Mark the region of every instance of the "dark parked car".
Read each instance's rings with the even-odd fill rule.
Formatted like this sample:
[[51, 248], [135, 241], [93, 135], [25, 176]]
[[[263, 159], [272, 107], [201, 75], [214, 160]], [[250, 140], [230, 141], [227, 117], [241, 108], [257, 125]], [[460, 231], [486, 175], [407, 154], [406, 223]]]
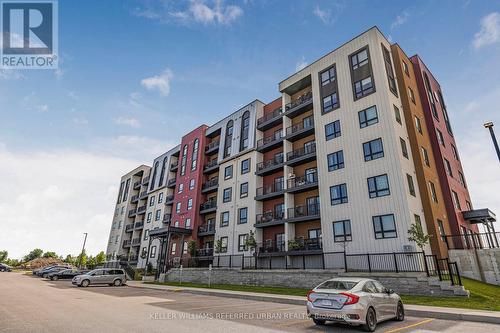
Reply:
[[74, 279], [72, 278], [78, 275], [86, 273], [85, 272], [77, 270], [78, 269], [62, 269], [64, 270], [49, 273], [47, 277], [49, 279], [55, 281], [61, 279]]
[[12, 268], [9, 266], [5, 264], [0, 263], [0, 272], [10, 272]]
[[47, 278], [48, 274], [58, 272], [67, 269], [72, 268], [68, 266], [57, 266], [49, 269], [45, 269], [38, 272], [37, 275], [43, 277], [43, 278]]
[[33, 275], [38, 275], [39, 272], [43, 270], [50, 269], [55, 267], [58, 265], [50, 265], [48, 266], [42, 267], [34, 270], [32, 271]]

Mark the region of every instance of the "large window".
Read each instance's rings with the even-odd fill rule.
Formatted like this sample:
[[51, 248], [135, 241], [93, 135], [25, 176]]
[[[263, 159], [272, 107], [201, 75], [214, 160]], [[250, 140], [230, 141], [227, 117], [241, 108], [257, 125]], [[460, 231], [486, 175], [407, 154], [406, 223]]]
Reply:
[[429, 156], [427, 150], [423, 147], [421, 147], [422, 155], [424, 162], [426, 166], [430, 167], [430, 163]]
[[402, 125], [401, 113], [400, 112], [399, 108], [394, 105], [393, 104], [395, 116], [396, 121], [401, 125]]
[[389, 51], [386, 47], [382, 45], [383, 56], [385, 64], [387, 77], [388, 77], [388, 81], [390, 90], [397, 96], [397, 90], [395, 78], [392, 66], [391, 56]]
[[223, 227], [228, 226], [229, 224], [229, 212], [227, 211], [221, 213], [221, 219], [220, 226]]
[[407, 175], [407, 181], [410, 195], [415, 196], [416, 196], [415, 188], [412, 176], [408, 174]]
[[322, 102], [323, 109], [323, 113], [327, 113], [331, 111], [339, 106], [338, 100], [338, 96], [336, 92], [330, 95], [323, 97], [323, 104]]
[[369, 197], [372, 198], [380, 197], [389, 195], [390, 194], [389, 183], [388, 178], [386, 174], [382, 175], [376, 176], [375, 177], [371, 177], [367, 179], [368, 185]]
[[181, 209], [181, 202], [177, 202], [176, 205], [176, 213], [180, 213]]
[[242, 234], [238, 236], [238, 251], [242, 252], [247, 250], [246, 242], [248, 237], [248, 234]]
[[244, 149], [248, 148], [249, 144], [249, 137], [250, 117], [250, 113], [251, 112], [247, 111], [243, 114], [242, 119], [241, 125], [240, 144], [240, 151], [244, 150]]
[[128, 196], [129, 189], [131, 180], [130, 178], [128, 179], [127, 179], [123, 195], [123, 200], [122, 200], [123, 202], [127, 200]]
[[419, 119], [416, 115], [415, 118], [415, 124], [417, 131], [421, 134], [423, 133], [421, 124], [420, 117]]
[[362, 128], [378, 123], [378, 118], [376, 106], [372, 106], [372, 107], [366, 109], [359, 112], [358, 113], [360, 128]]
[[352, 241], [351, 225], [350, 220], [342, 220], [344, 221], [339, 221], [333, 222], [334, 242], [343, 242]]
[[147, 220], [146, 218], [147, 223], [150, 223], [152, 220], [152, 212], [148, 212], [147, 215]]
[[328, 171], [332, 171], [344, 168], [344, 160], [343, 151], [341, 150], [327, 155], [328, 169]]
[[226, 180], [232, 178], [233, 174], [233, 166], [231, 165], [226, 167], [225, 166], [224, 173], [224, 179]]
[[232, 188], [227, 188], [223, 190], [223, 202], [226, 203], [231, 201], [232, 193]]
[[434, 95], [431, 88], [427, 74], [424, 71], [424, 81], [425, 87], [427, 91], [428, 98], [431, 106], [431, 111], [434, 117], [438, 120], [439, 120]]
[[434, 183], [433, 183], [429, 181], [429, 188], [431, 196], [431, 198], [436, 204], [438, 201], [436, 191]]
[[248, 208], [246, 207], [239, 209], [238, 224], [243, 224], [248, 222]]
[[233, 121], [231, 120], [227, 123], [225, 137], [224, 148], [223, 157], [225, 158], [229, 156], [230, 156], [231, 152], [232, 143], [233, 133]]
[[452, 195], [454, 204], [454, 207], [459, 210], [461, 210], [461, 206], [460, 201], [458, 195], [455, 191], [452, 191]]
[[244, 182], [246, 183], [241, 183], [240, 186], [240, 198], [243, 198], [248, 196], [248, 182]]
[[193, 199], [191, 198], [189, 198], [187, 202], [187, 210], [191, 210], [193, 206]]
[[117, 203], [118, 205], [121, 201], [124, 188], [125, 183], [123, 182], [122, 181], [120, 185], [119, 194], [117, 199]]
[[155, 221], [159, 221], [161, 218], [161, 209], [157, 209], [159, 210], [156, 210], [155, 215]]
[[188, 146], [186, 143], [183, 147], [183, 150], [181, 162], [181, 169], [180, 173], [181, 175], [185, 175], [186, 169], [187, 158], [188, 150]]
[[451, 177], [453, 177], [453, 174], [451, 165], [449, 161], [445, 158], [444, 157], [444, 162], [447, 175]]
[[197, 165], [198, 156], [199, 146], [199, 140], [197, 137], [194, 141], [193, 148], [191, 165], [191, 169], [192, 171], [196, 169]]
[[325, 125], [325, 131], [326, 141], [328, 141], [341, 136], [341, 129], [340, 120], [337, 120], [333, 122]]
[[375, 239], [393, 238], [397, 237], [395, 222], [393, 213], [388, 215], [373, 216], [373, 223], [375, 235]]
[[382, 140], [383, 139], [380, 138], [364, 143], [363, 144], [364, 157], [365, 161], [369, 161], [383, 157], [384, 155]]
[[162, 165], [161, 174], [160, 172], [159, 186], [161, 187], [163, 184], [164, 180], [165, 172], [168, 166], [167, 167], [168, 160], [168, 156], [164, 158]]
[[152, 177], [150, 181], [150, 190], [154, 190], [153, 189], [155, 185], [156, 178], [157, 172], [159, 166], [159, 162], [157, 160], [154, 165], [153, 173]]
[[331, 205], [336, 205], [346, 203], [348, 202], [348, 199], [347, 186], [344, 182], [344, 184], [334, 185], [336, 186], [331, 186], [330, 189]]
[[243, 160], [241, 163], [241, 174], [245, 174], [249, 172], [250, 172], [250, 163], [251, 159], [250, 158]]
[[400, 141], [403, 158], [404, 157], [406, 158], [409, 159], [408, 151], [406, 143], [404, 139], [400, 138]]
[[368, 64], [369, 60], [368, 59], [368, 54], [367, 49], [364, 49], [351, 56], [351, 65], [353, 70], [355, 70], [367, 64]]
[[324, 71], [320, 74], [321, 81], [321, 85], [324, 86], [335, 81], [336, 77], [336, 73], [335, 66], [332, 67]]
[[361, 80], [354, 83], [355, 90], [355, 94], [356, 98], [360, 98], [373, 92], [374, 91], [374, 87], [372, 79], [372, 77], [370, 76], [366, 78]]
[[149, 206], [153, 206], [155, 203], [155, 196], [153, 196], [155, 195], [151, 196], [149, 202]]
[[220, 237], [221, 248], [220, 251], [222, 253], [226, 253], [228, 249], [228, 237]]
[[437, 137], [440, 144], [444, 147], [445, 147], [445, 143], [444, 138], [442, 132], [438, 129], [436, 129]]

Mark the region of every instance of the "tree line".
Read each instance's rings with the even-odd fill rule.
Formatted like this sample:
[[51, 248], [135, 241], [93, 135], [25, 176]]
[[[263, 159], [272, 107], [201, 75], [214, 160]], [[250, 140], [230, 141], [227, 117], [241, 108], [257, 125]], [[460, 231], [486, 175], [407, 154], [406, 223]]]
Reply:
[[65, 257], [57, 254], [56, 252], [50, 251], [45, 252], [41, 249], [35, 248], [26, 255], [21, 259], [14, 259], [8, 257], [8, 251], [4, 250], [0, 250], [0, 263], [4, 263], [10, 266], [15, 267], [23, 264], [29, 261], [39, 258], [51, 258], [58, 259], [68, 264], [75, 266], [79, 266], [91, 268], [104, 264], [106, 260], [106, 256], [104, 251], [99, 252], [96, 256], [88, 255], [84, 250], [80, 255], [76, 256], [69, 254]]

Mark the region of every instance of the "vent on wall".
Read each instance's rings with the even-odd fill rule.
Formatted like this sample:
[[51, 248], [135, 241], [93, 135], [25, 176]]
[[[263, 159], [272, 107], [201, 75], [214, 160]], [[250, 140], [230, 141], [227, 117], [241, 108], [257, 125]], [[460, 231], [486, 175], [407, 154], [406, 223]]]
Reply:
[[414, 252], [414, 248], [413, 245], [403, 245], [403, 251], [406, 252]]

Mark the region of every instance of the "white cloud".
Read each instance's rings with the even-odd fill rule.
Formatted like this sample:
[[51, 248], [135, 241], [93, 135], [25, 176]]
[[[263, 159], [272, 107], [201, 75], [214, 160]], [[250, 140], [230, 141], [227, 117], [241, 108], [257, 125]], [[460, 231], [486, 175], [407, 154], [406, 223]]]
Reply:
[[25, 78], [20, 72], [16, 70], [6, 69], [0, 69], [0, 79], [11, 80], [17, 80]]
[[137, 128], [141, 126], [141, 124], [139, 120], [135, 118], [131, 117], [119, 117], [114, 119], [115, 124], [129, 126], [135, 128]]
[[41, 113], [45, 113], [49, 111], [49, 106], [46, 104], [41, 104], [36, 106], [36, 110]]
[[391, 29], [393, 29], [407, 22], [409, 16], [409, 12], [407, 11], [403, 11], [401, 14], [397, 15], [395, 20], [391, 25]]
[[326, 24], [330, 23], [331, 13], [331, 11], [329, 10], [321, 10], [317, 4], [313, 11], [313, 14], [319, 18], [324, 24]]
[[500, 42], [500, 13], [494, 12], [489, 14], [481, 19], [481, 30], [474, 35], [473, 45], [476, 49], [486, 45], [490, 45], [495, 43]]
[[72, 119], [73, 123], [77, 124], [78, 125], [85, 125], [89, 124], [89, 122], [86, 118], [82, 117], [77, 117]]
[[306, 67], [308, 64], [305, 60], [304, 56], [302, 56], [301, 60], [296, 63], [296, 71], [299, 71]]
[[161, 74], [147, 78], [141, 80], [141, 85], [148, 90], [156, 90], [163, 96], [168, 96], [170, 92], [170, 82], [173, 76], [173, 72], [168, 68], [161, 73]]

